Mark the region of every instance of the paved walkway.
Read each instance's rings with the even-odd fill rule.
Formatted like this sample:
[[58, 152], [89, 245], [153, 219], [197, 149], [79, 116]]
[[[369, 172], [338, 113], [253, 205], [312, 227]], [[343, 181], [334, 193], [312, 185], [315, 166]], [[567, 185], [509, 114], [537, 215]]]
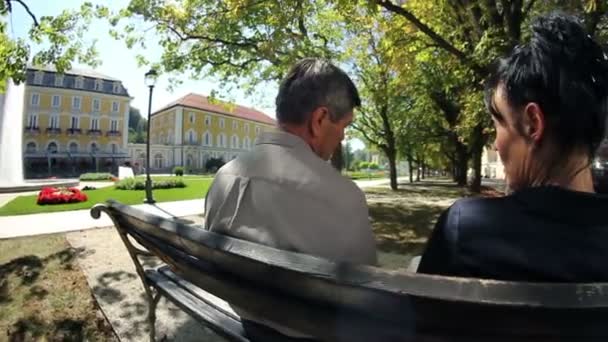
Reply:
[[[0, 217], [0, 238], [5, 238], [34, 235], [74, 231], [95, 228], [112, 226], [113, 224], [108, 216], [103, 214], [101, 218], [96, 220], [91, 217], [89, 209], [70, 211], [24, 215], [8, 216]], [[177, 217], [201, 214], [204, 209], [204, 199], [157, 203], [153, 205], [144, 204], [136, 205], [133, 207], [164, 217]]]
[[[88, 209], [70, 211], [24, 215], [8, 216], [0, 217], [0, 238], [7, 238], [54, 233], [73, 231], [112, 226], [112, 223], [108, 216], [104, 214], [101, 218], [96, 220], [91, 217]], [[139, 209], [164, 217], [178, 217], [194, 215], [201, 215], [204, 210], [204, 199], [157, 203], [153, 205], [142, 204], [133, 206]], [[354, 182], [362, 189], [372, 187], [385, 186], [389, 184], [389, 179], [376, 179], [372, 180], [358, 180]], [[102, 183], [90, 183], [83, 182], [80, 186], [91, 185], [98, 187], [103, 187]], [[24, 194], [5, 194], [13, 196], [9, 200], [18, 195], [25, 195]], [[399, 178], [400, 183], [406, 180], [404, 178]], [[1, 196], [0, 198], [0, 206], [3, 205]]]

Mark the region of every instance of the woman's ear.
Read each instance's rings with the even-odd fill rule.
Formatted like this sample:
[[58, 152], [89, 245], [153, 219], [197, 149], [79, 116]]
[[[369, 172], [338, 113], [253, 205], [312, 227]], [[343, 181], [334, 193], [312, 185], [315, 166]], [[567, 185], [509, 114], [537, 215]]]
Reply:
[[313, 138], [322, 135], [323, 126], [323, 122], [328, 114], [328, 109], [325, 107], [317, 107], [311, 114], [311, 118], [309, 122], [310, 128], [310, 132]]
[[546, 125], [546, 121], [544, 113], [541, 108], [537, 103], [532, 102], [527, 104], [524, 109], [523, 113], [525, 122], [524, 124], [525, 132], [528, 138], [537, 143], [541, 141], [544, 137], [544, 133]]

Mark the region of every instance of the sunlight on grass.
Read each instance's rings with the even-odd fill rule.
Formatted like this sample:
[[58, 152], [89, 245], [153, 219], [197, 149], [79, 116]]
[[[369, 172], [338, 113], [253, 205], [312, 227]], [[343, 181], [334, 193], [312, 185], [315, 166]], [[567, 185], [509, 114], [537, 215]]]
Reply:
[[[47, 212], [54, 212], [71, 210], [86, 209], [91, 208], [94, 204], [104, 202], [109, 199], [113, 199], [129, 205], [142, 203], [145, 196], [145, 191], [141, 190], [117, 190], [112, 186], [85, 191], [88, 198], [87, 202], [65, 204], [49, 205], [38, 205], [36, 202], [37, 196], [33, 195], [17, 197], [0, 208], [0, 216], [18, 215]], [[183, 179], [187, 186], [185, 188], [165, 189], [158, 189], [153, 191], [154, 197], [157, 202], [175, 201], [196, 199], [204, 197], [212, 181], [212, 178], [206, 177], [184, 177]], [[154, 177], [154, 180], [164, 180], [172, 177]]]

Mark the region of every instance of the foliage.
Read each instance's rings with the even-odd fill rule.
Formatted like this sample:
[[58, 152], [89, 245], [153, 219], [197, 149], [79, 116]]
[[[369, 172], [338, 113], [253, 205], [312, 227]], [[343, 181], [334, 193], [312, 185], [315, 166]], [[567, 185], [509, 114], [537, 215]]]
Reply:
[[[54, 65], [59, 72], [69, 70], [73, 61], [94, 66], [99, 64], [95, 47], [95, 41], [86, 42], [83, 37], [92, 20], [106, 16], [110, 13], [105, 6], [94, 6], [89, 2], [84, 2], [78, 10], [64, 10], [57, 16], [45, 16], [38, 18], [35, 14], [35, 8], [29, 8], [26, 1], [0, 1], [0, 58], [5, 62], [0, 65], [0, 92], [4, 92], [5, 80], [12, 79], [18, 83], [25, 81], [27, 63], [31, 60], [34, 65]], [[21, 6], [26, 10], [32, 21], [28, 39], [12, 39], [8, 33], [7, 17], [11, 15], [14, 6]], [[44, 47], [32, 56], [31, 52], [33, 44]]]
[[224, 160], [221, 158], [209, 158], [205, 164], [205, 168], [206, 170], [214, 173], [215, 172], [225, 164]]
[[378, 164], [374, 162], [370, 162], [367, 167], [368, 168], [371, 170], [377, 170], [379, 169], [379, 165]]
[[[132, 177], [121, 180], [115, 184], [115, 189], [120, 190], [145, 190], [145, 179]], [[152, 183], [152, 189], [163, 189], [182, 188], [186, 187], [186, 183], [181, 179], [177, 178], [175, 179], [153, 180]]]
[[180, 166], [175, 166], [173, 169], [173, 174], [176, 176], [183, 176], [184, 174], [184, 167]]
[[114, 176], [110, 173], [85, 173], [80, 175], [79, 180], [82, 181], [100, 181], [113, 180]]

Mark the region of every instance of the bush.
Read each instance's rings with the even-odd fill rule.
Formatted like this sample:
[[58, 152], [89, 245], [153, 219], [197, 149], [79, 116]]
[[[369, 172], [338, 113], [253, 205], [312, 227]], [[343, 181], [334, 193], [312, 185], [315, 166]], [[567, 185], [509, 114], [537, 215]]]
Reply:
[[[115, 188], [118, 190], [145, 190], [145, 179], [127, 178], [116, 183]], [[167, 179], [169, 180], [156, 181], [152, 180], [152, 189], [160, 189], [183, 188], [187, 185], [180, 179]]]
[[365, 161], [361, 161], [358, 165], [358, 167], [361, 171], [362, 170], [369, 168], [370, 163], [369, 163]]
[[379, 169], [379, 165], [377, 163], [371, 162], [368, 164], [368, 168], [372, 170], [376, 170]]
[[184, 174], [184, 167], [180, 166], [175, 166], [173, 169], [173, 174], [175, 174], [175, 176], [183, 176]]
[[48, 187], [44, 187], [39, 193], [37, 199], [37, 204], [41, 205], [48, 204], [57, 204], [74, 203], [83, 202], [87, 201], [87, 195], [82, 192], [77, 188], [73, 187], [69, 188], [59, 187], [61, 188]]
[[205, 164], [205, 169], [210, 172], [214, 173], [225, 164], [224, 160], [221, 158], [210, 158]]
[[116, 177], [109, 173], [85, 173], [80, 175], [79, 180], [82, 181], [98, 181], [111, 180]]

